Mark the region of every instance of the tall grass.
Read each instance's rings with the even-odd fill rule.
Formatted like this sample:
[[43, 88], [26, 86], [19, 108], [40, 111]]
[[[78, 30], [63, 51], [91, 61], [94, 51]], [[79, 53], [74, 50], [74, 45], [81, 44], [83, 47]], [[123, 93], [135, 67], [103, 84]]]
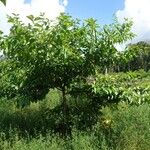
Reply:
[[0, 149], [5, 150], [42, 150], [40, 149], [48, 150], [52, 149], [57, 150], [71, 150], [69, 149], [77, 150], [81, 149], [86, 150], [123, 150], [148, 150], [150, 146], [150, 105], [146, 104], [139, 106], [130, 106], [124, 103], [117, 106], [109, 107], [104, 107], [101, 111], [102, 115], [100, 115], [98, 120], [96, 124], [92, 128], [85, 131], [78, 130], [74, 128], [72, 131], [72, 137], [61, 138], [57, 133], [52, 132], [53, 127], [52, 124], [55, 125], [51, 119], [50, 121], [50, 111], [46, 112], [47, 108], [41, 110], [42, 103], [33, 104], [29, 107], [22, 110], [20, 109], [14, 109], [14, 103], [10, 101], [5, 101], [1, 100], [0, 115]]

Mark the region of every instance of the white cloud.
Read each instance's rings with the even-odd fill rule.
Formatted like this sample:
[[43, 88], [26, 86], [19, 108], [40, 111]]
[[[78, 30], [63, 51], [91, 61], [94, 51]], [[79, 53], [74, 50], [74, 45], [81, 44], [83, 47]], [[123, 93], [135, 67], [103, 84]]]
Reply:
[[150, 0], [125, 0], [125, 5], [123, 10], [118, 10], [116, 14], [117, 18], [121, 21], [125, 18], [127, 17], [132, 19], [134, 23], [132, 30], [137, 36], [134, 38], [132, 42], [137, 42], [143, 40], [150, 40], [150, 16], [149, 18], [150, 10]]
[[20, 16], [22, 19], [22, 20], [26, 22], [26, 16], [33, 14], [33, 15], [38, 16], [42, 11], [42, 13], [44, 12], [47, 18], [53, 19], [57, 17], [60, 13], [65, 11], [65, 7], [67, 6], [68, 2], [68, 0], [35, 0], [31, 0], [31, 2], [30, 4], [26, 3], [23, 2], [26, 0], [7, 0], [7, 3], [5, 7], [0, 1], [0, 30], [7, 34], [8, 33], [10, 28], [10, 24], [7, 23], [7, 14], [10, 15], [13, 13], [20, 14]]

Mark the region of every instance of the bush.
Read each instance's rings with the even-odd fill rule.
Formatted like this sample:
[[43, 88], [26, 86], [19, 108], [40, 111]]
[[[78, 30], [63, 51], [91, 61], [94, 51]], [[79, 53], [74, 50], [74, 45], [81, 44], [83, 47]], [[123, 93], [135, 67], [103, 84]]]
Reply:
[[94, 94], [92, 95], [96, 95], [98, 100], [103, 102], [103, 105], [111, 104], [113, 103], [117, 103], [121, 101], [127, 102], [127, 103], [135, 105], [140, 105], [146, 103], [150, 103], [150, 84], [149, 73], [147, 73], [140, 71], [136, 71], [138, 72], [119, 73], [117, 73], [106, 75], [99, 74], [96, 78], [96, 82], [92, 85]]
[[101, 141], [102, 137], [105, 137], [106, 142], [109, 149], [126, 150], [145, 150], [149, 149], [150, 145], [150, 119], [150, 106], [149, 104], [145, 104], [140, 106], [129, 106], [125, 104], [120, 104], [117, 108], [117, 109], [113, 107], [113, 108], [106, 107], [102, 109], [103, 116], [100, 120], [96, 126], [96, 130], [97, 136]]

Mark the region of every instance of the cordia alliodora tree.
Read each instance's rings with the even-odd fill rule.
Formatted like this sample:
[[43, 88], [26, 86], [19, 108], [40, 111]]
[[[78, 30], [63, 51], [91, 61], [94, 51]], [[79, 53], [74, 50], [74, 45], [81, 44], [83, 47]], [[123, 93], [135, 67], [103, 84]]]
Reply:
[[56, 88], [62, 92], [62, 106], [64, 114], [67, 114], [67, 100], [66, 95], [69, 90], [71, 85], [76, 81], [89, 76], [90, 75], [94, 75], [96, 70], [96, 66], [103, 67], [103, 66], [107, 67], [114, 61], [115, 55], [117, 51], [114, 46], [114, 44], [123, 42], [133, 37], [133, 35], [130, 30], [133, 23], [126, 19], [122, 25], [116, 22], [108, 26], [104, 26], [104, 28], [100, 28], [96, 21], [92, 18], [85, 21], [81, 23], [78, 19], [74, 19], [70, 16], [65, 14], [61, 14], [57, 19], [58, 20], [51, 21], [42, 15], [38, 16], [40, 17], [28, 16], [31, 23], [25, 24], [20, 20], [18, 15], [14, 15], [13, 17], [9, 17], [9, 21], [12, 25], [9, 35], [2, 36], [1, 47], [6, 59], [11, 61], [16, 64], [16, 68], [20, 68], [23, 72], [22, 80], [15, 86], [18, 86], [16, 91], [19, 95], [23, 95], [31, 100], [35, 100], [42, 99], [48, 92], [52, 88]]
[[82, 77], [86, 77], [95, 73], [96, 66], [106, 67], [113, 63], [117, 51], [114, 46], [114, 44], [123, 42], [133, 37], [133, 35], [130, 31], [132, 24], [129, 20], [125, 20], [124, 24], [119, 24], [117, 21], [110, 25], [104, 26], [104, 28], [100, 28], [94, 19], [89, 19], [82, 23], [78, 20], [74, 19], [70, 16], [65, 14], [61, 14], [55, 21], [51, 21], [46, 18], [42, 15], [38, 17], [28, 16], [31, 22], [27, 25], [21, 22], [18, 15], [14, 15], [13, 17], [9, 17], [9, 21], [12, 25], [10, 30], [10, 34], [2, 37], [2, 48], [6, 58], [12, 60], [16, 63], [18, 67], [22, 68], [26, 68], [26, 76], [18, 90], [25, 95], [31, 96], [31, 99], [41, 99], [47, 93], [50, 88], [57, 88], [62, 91], [64, 98], [69, 86], [73, 83], [76, 78]]

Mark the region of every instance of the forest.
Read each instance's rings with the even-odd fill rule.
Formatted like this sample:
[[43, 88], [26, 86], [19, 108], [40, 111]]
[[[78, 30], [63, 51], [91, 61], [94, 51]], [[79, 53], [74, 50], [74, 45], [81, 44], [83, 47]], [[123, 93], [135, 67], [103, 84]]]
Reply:
[[150, 41], [140, 41], [136, 43], [128, 44], [124, 50], [118, 51], [115, 44], [122, 44], [131, 40], [136, 36], [131, 30], [133, 23], [130, 19], [125, 19], [121, 24], [116, 18], [112, 24], [101, 26], [95, 19], [91, 18], [84, 20], [75, 19], [68, 14], [63, 13], [55, 20], [50, 20], [42, 14], [37, 17], [31, 15], [27, 17], [29, 22], [25, 23], [21, 21], [19, 15], [14, 14], [8, 17], [8, 21], [11, 25], [10, 34], [6, 35], [0, 30], [0, 109], [0, 149], [5, 150], [64, 150], [78, 150], [82, 149], [89, 150], [148, 150], [150, 146]]

